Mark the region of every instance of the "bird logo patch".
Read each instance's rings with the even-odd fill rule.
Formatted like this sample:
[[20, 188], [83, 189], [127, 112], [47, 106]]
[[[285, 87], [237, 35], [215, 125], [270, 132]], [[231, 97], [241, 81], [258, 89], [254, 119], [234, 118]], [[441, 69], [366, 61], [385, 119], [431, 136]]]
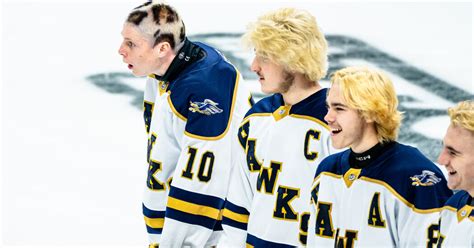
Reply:
[[434, 172], [427, 170], [423, 170], [421, 175], [415, 175], [409, 178], [413, 181], [412, 184], [412, 185], [417, 186], [431, 186], [441, 181], [441, 179], [436, 176]]
[[190, 102], [190, 105], [189, 110], [194, 113], [196, 112], [207, 115], [218, 114], [223, 112], [223, 110], [216, 106], [219, 105], [219, 104], [209, 99], [206, 99], [202, 102]]

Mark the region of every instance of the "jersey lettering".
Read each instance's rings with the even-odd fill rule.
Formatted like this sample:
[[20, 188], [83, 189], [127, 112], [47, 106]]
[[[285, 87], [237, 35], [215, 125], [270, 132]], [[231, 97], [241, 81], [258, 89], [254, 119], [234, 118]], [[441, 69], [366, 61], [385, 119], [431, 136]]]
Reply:
[[[201, 158], [198, 171], [198, 179], [202, 182], [208, 182], [211, 178], [213, 167], [215, 157], [213, 153], [209, 151], [206, 151], [201, 157]], [[188, 161], [186, 167], [182, 172], [181, 176], [185, 178], [190, 179], [192, 180], [194, 175], [193, 171], [193, 167], [198, 150], [197, 149], [192, 147], [188, 147], [188, 152], [189, 156]]]
[[[440, 246], [444, 239], [440, 237], [442, 237], [439, 232], [440, 231], [439, 226], [440, 228], [439, 224], [433, 224], [429, 226], [427, 230], [427, 246], [425, 247], [430, 248], [437, 247], [437, 245]], [[439, 245], [438, 243], [439, 241]]]
[[331, 212], [332, 205], [331, 203], [321, 202], [317, 202], [316, 212], [317, 210], [316, 219], [316, 229], [315, 231], [316, 235], [327, 238], [334, 238], [334, 228], [333, 228]]
[[262, 162], [259, 162], [258, 159], [255, 154], [256, 152], [256, 140], [254, 139], [250, 139], [250, 137], [247, 141], [247, 151], [246, 149], [247, 164], [250, 171], [253, 172], [260, 171], [262, 164]]
[[155, 103], [144, 101], [143, 106], [144, 116], [145, 126], [147, 134], [148, 134], [150, 130], [150, 126], [151, 120], [154, 104]]
[[156, 179], [155, 175], [160, 171], [162, 170], [162, 163], [154, 160], [150, 160], [149, 165], [148, 175], [147, 180], [147, 187], [150, 189], [159, 191], [165, 189], [165, 184]]
[[[354, 246], [355, 240], [357, 240], [357, 237], [358, 231], [352, 230], [346, 230], [345, 232], [345, 236], [343, 237], [338, 237], [340, 236], [336, 235], [336, 246], [334, 247], [341, 248], [353, 248]], [[339, 230], [338, 228], [337, 234], [339, 234]]]
[[308, 226], [309, 222], [310, 214], [306, 212], [305, 212], [301, 214], [300, 229], [299, 236], [299, 240], [301, 243], [302, 244], [306, 246], [307, 242], [307, 238]]
[[278, 188], [277, 192], [277, 196], [275, 209], [273, 215], [276, 218], [285, 220], [296, 221], [298, 220], [298, 213], [294, 211], [295, 210], [291, 207], [290, 202], [294, 200], [295, 198], [299, 198], [299, 189], [297, 189], [286, 187], [280, 185]]
[[310, 144], [310, 140], [319, 140], [320, 138], [320, 132], [316, 130], [312, 129], [308, 131], [307, 132], [305, 137], [304, 150], [304, 154], [307, 160], [314, 161], [318, 156], [318, 152], [313, 151], [309, 151]]
[[380, 194], [379, 192], [375, 192], [372, 199], [369, 211], [368, 220], [368, 225], [371, 226], [376, 227], [380, 227], [384, 228], [385, 226], [385, 221], [382, 217], [382, 214], [380, 208]]
[[240, 145], [245, 149], [246, 145], [247, 147], [247, 142], [249, 131], [249, 120], [242, 125], [241, 126], [238, 131], [238, 137]]
[[154, 133], [153, 132], [148, 141], [147, 154], [147, 161], [149, 164], [147, 179], [147, 187], [152, 190], [164, 190], [165, 188], [165, 184], [156, 179], [155, 175], [160, 171], [162, 170], [162, 166], [161, 162], [151, 159], [151, 153], [154, 146], [156, 142], [157, 137], [158, 136]]
[[311, 202], [316, 205], [318, 201], [319, 183], [312, 189], [311, 194]]
[[152, 133], [152, 134], [148, 140], [147, 151], [147, 162], [149, 163], [150, 161], [151, 151], [153, 148], [157, 138], [157, 135], [154, 133]]
[[279, 172], [281, 172], [281, 168], [282, 164], [278, 162], [273, 161], [272, 160], [269, 168], [263, 167], [261, 169], [259, 173], [259, 175], [257, 179], [257, 186], [256, 184], [257, 191], [261, 191], [263, 185], [264, 191], [265, 193], [269, 194], [273, 194], [278, 176]]

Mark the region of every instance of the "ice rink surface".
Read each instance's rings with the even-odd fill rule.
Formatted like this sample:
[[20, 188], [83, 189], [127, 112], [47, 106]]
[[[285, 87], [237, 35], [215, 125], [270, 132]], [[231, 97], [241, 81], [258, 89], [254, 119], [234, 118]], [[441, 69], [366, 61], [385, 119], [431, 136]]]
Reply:
[[[103, 247], [146, 247], [146, 235], [141, 212], [141, 197], [146, 175], [146, 138], [140, 105], [145, 80], [133, 78], [117, 53], [121, 40], [120, 32], [124, 18], [131, 9], [139, 5], [141, 1], [11, 1], [2, 1], [2, 25], [1, 144], [1, 246], [48, 247], [90, 246]], [[436, 159], [441, 140], [449, 121], [445, 109], [464, 99], [473, 99], [474, 89], [472, 78], [472, 3], [422, 2], [389, 3], [288, 1], [254, 1], [167, 1], [177, 8], [184, 20], [189, 38], [213, 44], [238, 66], [247, 80], [248, 85], [259, 95], [257, 78], [247, 69], [253, 53], [240, 46], [239, 37], [248, 23], [267, 11], [286, 6], [306, 9], [315, 15], [319, 25], [327, 36], [330, 48], [330, 71], [349, 65], [369, 65], [386, 70], [392, 78], [400, 99], [400, 108], [407, 114], [399, 137], [401, 141], [416, 146], [432, 160]]]

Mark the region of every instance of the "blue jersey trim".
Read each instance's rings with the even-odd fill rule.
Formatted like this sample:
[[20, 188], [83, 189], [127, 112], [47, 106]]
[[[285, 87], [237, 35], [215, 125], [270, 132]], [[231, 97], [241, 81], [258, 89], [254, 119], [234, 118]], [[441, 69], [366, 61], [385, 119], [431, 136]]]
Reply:
[[[389, 148], [379, 157], [368, 166], [362, 169], [359, 178], [363, 177], [385, 183], [398, 193], [402, 198], [417, 209], [422, 210], [427, 210], [441, 208], [447, 200], [452, 195], [452, 191], [448, 189], [446, 180], [440, 169], [423, 155], [415, 148], [398, 143], [396, 143]], [[328, 172], [342, 176], [350, 169], [349, 164], [349, 159], [350, 149], [331, 155], [324, 159], [318, 167], [315, 177], [317, 177], [323, 172]], [[428, 170], [434, 173], [436, 177], [441, 180], [432, 186], [414, 186], [411, 177], [421, 174], [424, 170]]]
[[171, 197], [182, 200], [187, 202], [205, 206], [211, 207], [219, 210], [223, 208], [225, 202], [224, 200], [217, 197], [213, 196], [206, 195], [193, 192], [184, 190], [176, 187], [171, 186], [169, 197]]
[[247, 241], [246, 239], [247, 244], [254, 246], [252, 247], [264, 248], [268, 247], [269, 248], [289, 248], [296, 247], [290, 245], [273, 242], [264, 240], [250, 234], [247, 234]]
[[170, 218], [178, 221], [190, 224], [197, 225], [204, 227], [208, 229], [214, 230], [215, 226], [217, 225], [218, 221], [212, 218], [207, 217], [199, 215], [195, 215], [177, 210], [171, 208], [167, 208], [166, 214], [166, 218]]

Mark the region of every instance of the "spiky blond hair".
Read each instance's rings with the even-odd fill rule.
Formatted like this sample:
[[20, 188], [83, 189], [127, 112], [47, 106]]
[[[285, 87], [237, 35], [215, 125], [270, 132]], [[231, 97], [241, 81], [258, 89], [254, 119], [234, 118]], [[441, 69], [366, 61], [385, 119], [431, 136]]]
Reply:
[[283, 8], [278, 10], [270, 12], [258, 18], [256, 22], [248, 25], [247, 30], [243, 37], [243, 41], [246, 46], [253, 47], [258, 55], [265, 57], [278, 64], [285, 67], [290, 72], [298, 72], [304, 74], [310, 81], [318, 81], [326, 75], [327, 69], [327, 41], [317, 25], [315, 17], [306, 11], [292, 8]]

